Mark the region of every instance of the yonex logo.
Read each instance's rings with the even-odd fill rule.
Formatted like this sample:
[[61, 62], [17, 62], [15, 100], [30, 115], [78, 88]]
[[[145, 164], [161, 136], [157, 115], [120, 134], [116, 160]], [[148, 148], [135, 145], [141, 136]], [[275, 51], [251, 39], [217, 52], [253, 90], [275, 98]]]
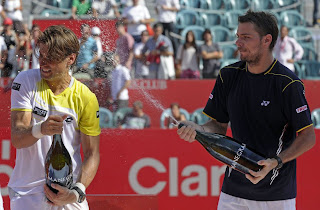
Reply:
[[73, 118], [69, 116], [69, 118], [68, 116], [65, 120], [66, 123], [70, 124], [73, 120]]
[[261, 104], [261, 106], [268, 106], [270, 103], [270, 101], [265, 101], [263, 100]]
[[33, 112], [35, 114], [40, 116], [45, 117], [47, 113], [47, 111], [38, 107], [34, 107]]
[[17, 83], [14, 82], [12, 85], [12, 89], [15, 90], [19, 91], [21, 86], [21, 84]]
[[211, 93], [209, 96], [209, 99], [213, 100], [211, 99], [213, 99], [213, 95]]

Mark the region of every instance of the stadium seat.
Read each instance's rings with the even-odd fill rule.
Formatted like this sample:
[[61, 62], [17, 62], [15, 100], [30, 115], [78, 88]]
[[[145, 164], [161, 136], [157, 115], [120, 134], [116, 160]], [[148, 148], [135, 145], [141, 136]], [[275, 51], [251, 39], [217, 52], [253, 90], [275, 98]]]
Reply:
[[298, 2], [300, 0], [278, 0], [273, 2], [275, 2], [275, 5], [276, 3], [278, 7], [284, 7], [290, 5], [291, 5]]
[[224, 2], [226, 10], [247, 10], [249, 9], [251, 4], [250, 0], [224, 0]]
[[223, 0], [200, 0], [200, 7], [201, 9], [212, 10], [218, 10], [223, 9]]
[[217, 43], [218, 42], [223, 42], [230, 41], [232, 36], [230, 30], [227, 28], [226, 27], [217, 25], [218, 26], [214, 26], [210, 27], [210, 31], [211, 31], [213, 37], [213, 41]]
[[195, 110], [190, 116], [190, 121], [192, 121], [196, 123], [201, 125], [205, 123], [210, 120], [210, 118], [204, 114], [202, 113], [203, 109], [204, 108], [199, 108]]
[[231, 64], [235, 63], [239, 61], [239, 59], [225, 59], [221, 61], [221, 70], [224, 66], [225, 67]]
[[113, 126], [113, 115], [111, 111], [110, 110], [103, 107], [100, 107], [99, 109], [99, 113], [100, 127], [103, 128], [112, 128]]
[[300, 44], [304, 44], [304, 46], [308, 45], [314, 47], [314, 41], [312, 36], [312, 32], [305, 27], [301, 26], [295, 26], [297, 27], [292, 27], [289, 32], [289, 36], [290, 36], [296, 39]]
[[200, 6], [200, 0], [180, 0], [180, 4], [182, 7], [191, 8], [199, 8]]
[[302, 73], [302, 79], [315, 80], [320, 80], [320, 62], [318, 61], [301, 60], [297, 62], [300, 64]]
[[203, 40], [202, 36], [205, 29], [201, 26], [194, 25], [190, 26], [189, 26], [183, 29], [180, 34], [181, 35], [183, 40], [181, 41], [183, 42], [188, 31], [193, 31], [196, 40], [199, 41]]
[[273, 0], [252, 0], [251, 7], [256, 11], [261, 11], [265, 10], [272, 9], [275, 7], [275, 4]]
[[188, 26], [193, 25], [199, 25], [200, 23], [200, 19], [198, 13], [194, 11], [190, 10], [182, 10], [177, 14], [176, 21], [176, 26], [178, 29], [182, 29]]
[[298, 64], [300, 63], [295, 62], [294, 65], [294, 69], [295, 69], [294, 73], [301, 79], [303, 78], [303, 73], [300, 65]]
[[46, 17], [53, 16], [58, 16], [63, 15], [63, 13], [57, 10], [48, 9], [44, 9], [41, 13], [41, 15]]
[[302, 60], [318, 60], [318, 56], [316, 50], [314, 48], [307, 44], [301, 44], [302, 47], [304, 51], [303, 55]]
[[239, 10], [233, 10], [231, 11], [227, 11], [225, 14], [225, 26], [232, 30], [237, 28], [238, 26], [238, 18], [239, 16], [244, 14], [245, 13]]
[[200, 18], [200, 24], [205, 27], [208, 28], [212, 26], [220, 25], [224, 25], [224, 19], [222, 15], [221, 14], [213, 13], [201, 13], [199, 14]]
[[280, 19], [281, 25], [285, 25], [286, 26], [290, 29], [293, 27], [298, 26], [305, 26], [306, 24], [304, 17], [297, 11], [295, 10], [289, 10], [281, 12], [280, 17]]
[[72, 7], [72, 0], [56, 0], [57, 2], [58, 7], [60, 8], [67, 9], [71, 9]]
[[[172, 108], [169, 108], [165, 109], [162, 113], [160, 117], [160, 127], [164, 129], [165, 128], [166, 128], [165, 124], [165, 120], [168, 116], [172, 116], [171, 109]], [[189, 120], [190, 119], [190, 115], [188, 111], [182, 108], [180, 108], [181, 115], [182, 114], [184, 114], [186, 118], [186, 120]]]
[[126, 107], [118, 109], [115, 113], [114, 111], [113, 118], [113, 125], [114, 127], [118, 127], [118, 123], [124, 118], [126, 114], [132, 111], [132, 108], [128, 107]]
[[234, 59], [234, 54], [237, 49], [237, 46], [234, 44], [230, 45], [232, 44], [227, 44], [229, 45], [220, 45], [221, 48], [223, 52], [223, 59]]
[[320, 127], [320, 108], [316, 108], [318, 109], [314, 109], [311, 113], [311, 118], [313, 122], [314, 127], [319, 129]]

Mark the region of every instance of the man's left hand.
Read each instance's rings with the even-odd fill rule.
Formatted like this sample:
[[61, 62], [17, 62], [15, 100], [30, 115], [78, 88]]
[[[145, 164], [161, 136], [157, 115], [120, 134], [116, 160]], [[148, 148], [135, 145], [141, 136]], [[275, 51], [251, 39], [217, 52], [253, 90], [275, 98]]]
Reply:
[[[255, 172], [251, 170], [249, 172], [250, 174], [247, 174], [245, 175], [247, 179], [248, 179], [254, 184], [256, 184], [262, 180], [270, 171], [276, 167], [278, 163], [276, 159], [272, 158], [273, 159], [267, 158], [269, 159], [263, 160], [258, 161], [258, 165], [264, 166], [263, 167], [261, 171]], [[251, 173], [252, 176], [250, 176]]]
[[51, 189], [46, 185], [44, 187], [44, 191], [46, 196], [52, 203], [48, 202], [52, 205], [61, 206], [72, 203], [75, 203], [77, 198], [74, 192], [65, 187], [61, 186], [57, 184], [51, 184], [51, 187], [59, 191], [56, 195], [53, 191], [49, 190]]

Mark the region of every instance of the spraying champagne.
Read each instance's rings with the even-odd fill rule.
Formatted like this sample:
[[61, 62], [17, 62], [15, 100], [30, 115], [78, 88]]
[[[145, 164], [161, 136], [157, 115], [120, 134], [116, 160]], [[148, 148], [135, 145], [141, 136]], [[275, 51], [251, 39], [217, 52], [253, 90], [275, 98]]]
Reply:
[[[220, 161], [226, 164], [233, 169], [237, 170], [245, 174], [249, 174], [249, 170], [256, 171], [260, 171], [263, 166], [258, 165], [257, 162], [266, 158], [250, 149], [244, 144], [239, 142], [233, 138], [223, 135], [215, 133], [211, 133], [196, 131], [196, 135], [195, 139], [215, 158]], [[183, 123], [179, 123], [178, 127], [186, 126]]]

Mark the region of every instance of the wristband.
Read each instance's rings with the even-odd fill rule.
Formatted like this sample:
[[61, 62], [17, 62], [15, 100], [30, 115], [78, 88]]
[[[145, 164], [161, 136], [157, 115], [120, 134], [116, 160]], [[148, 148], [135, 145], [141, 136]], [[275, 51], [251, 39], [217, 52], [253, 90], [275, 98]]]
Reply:
[[77, 186], [79, 188], [85, 193], [86, 188], [85, 187], [82, 183], [78, 182], [76, 183], [72, 186]]
[[33, 124], [32, 130], [32, 134], [35, 138], [39, 139], [43, 137], [44, 136], [41, 132], [41, 126], [44, 121], [41, 121], [39, 122], [34, 125]]
[[80, 196], [78, 192], [76, 190], [72, 189], [71, 191], [75, 193], [76, 197], [76, 201], [80, 200], [79, 199], [79, 195]]

